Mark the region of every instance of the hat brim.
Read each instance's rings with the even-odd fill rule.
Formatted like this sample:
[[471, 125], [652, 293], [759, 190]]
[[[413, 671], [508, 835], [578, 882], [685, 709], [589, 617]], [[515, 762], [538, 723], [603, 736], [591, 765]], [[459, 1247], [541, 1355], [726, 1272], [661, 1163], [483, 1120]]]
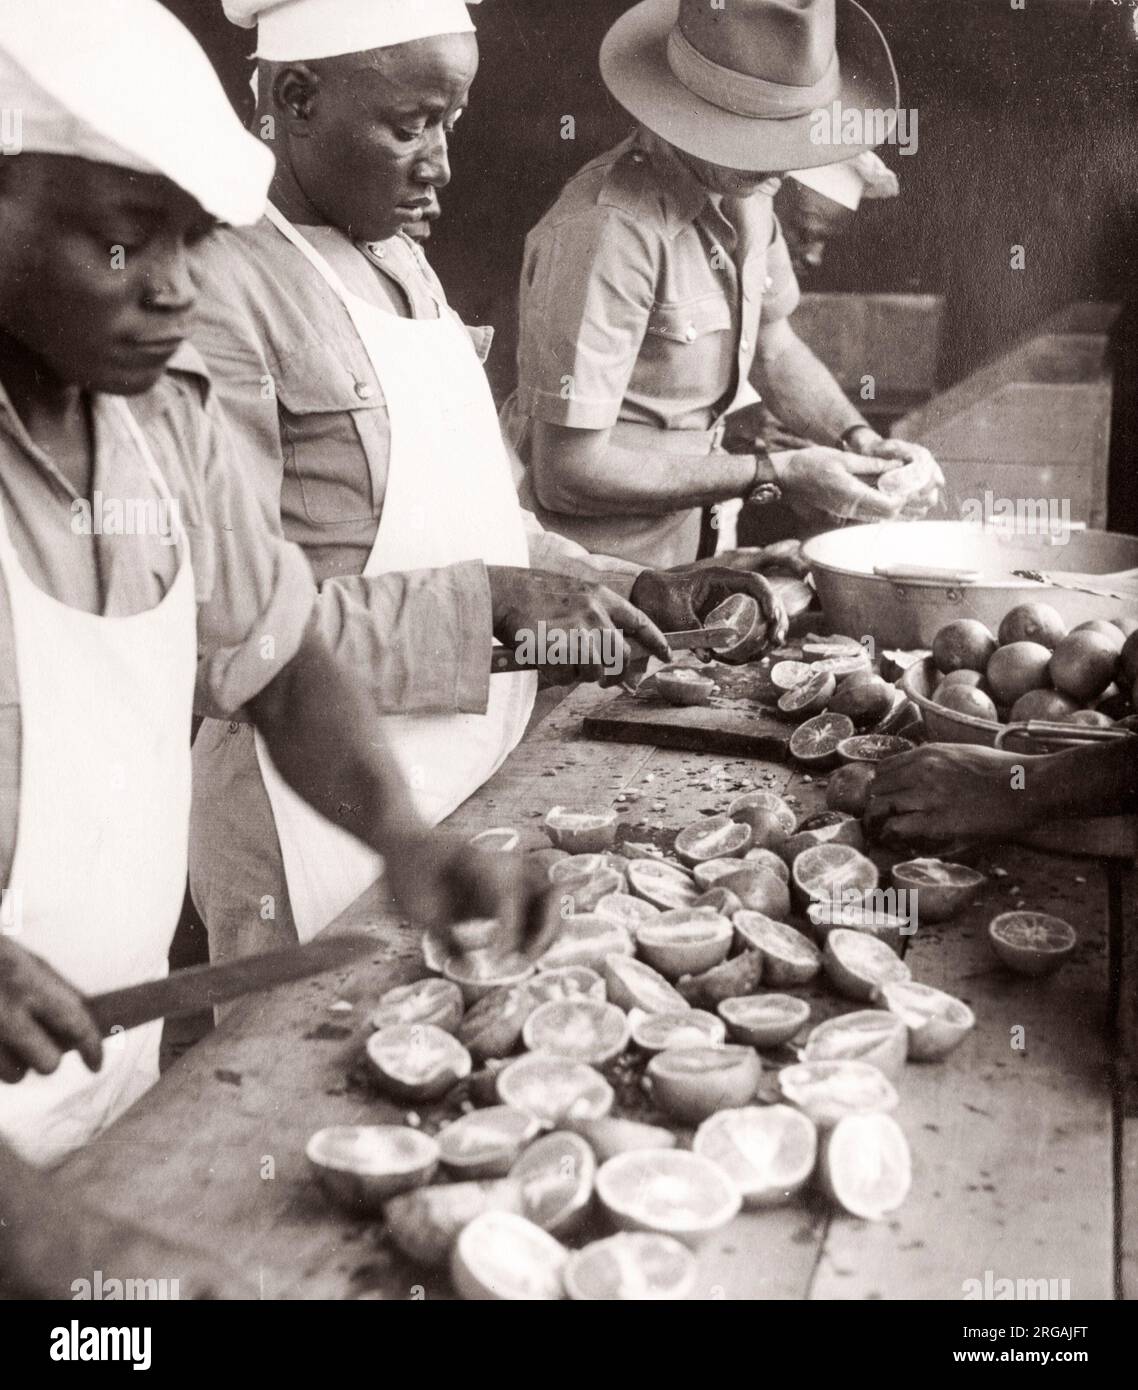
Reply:
[[[834, 131], [832, 120], [822, 121], [815, 111], [794, 118], [752, 118], [733, 114], [690, 92], [673, 73], [667, 58], [667, 38], [678, 18], [680, 0], [643, 0], [614, 23], [601, 46], [600, 62], [602, 77], [613, 96], [636, 119], [667, 142], [690, 155], [734, 170], [775, 173], [840, 162], [883, 143], [882, 124], [891, 130], [893, 122], [858, 122], [868, 140], [844, 140], [842, 126]], [[900, 105], [899, 83], [888, 44], [873, 18], [854, 0], [837, 0], [837, 44], [841, 67], [839, 100], [843, 112], [896, 112]]]

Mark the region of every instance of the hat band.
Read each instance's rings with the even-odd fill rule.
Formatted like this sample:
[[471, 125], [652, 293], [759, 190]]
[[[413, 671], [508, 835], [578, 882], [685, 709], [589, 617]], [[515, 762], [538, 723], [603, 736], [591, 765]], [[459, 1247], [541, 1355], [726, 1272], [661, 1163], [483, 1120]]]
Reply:
[[669, 64], [674, 75], [689, 91], [721, 109], [740, 116], [761, 119], [785, 119], [799, 117], [828, 104], [841, 93], [839, 61], [836, 50], [823, 76], [811, 86], [783, 84], [752, 76], [720, 65], [699, 52], [676, 25], [669, 34], [667, 51]]

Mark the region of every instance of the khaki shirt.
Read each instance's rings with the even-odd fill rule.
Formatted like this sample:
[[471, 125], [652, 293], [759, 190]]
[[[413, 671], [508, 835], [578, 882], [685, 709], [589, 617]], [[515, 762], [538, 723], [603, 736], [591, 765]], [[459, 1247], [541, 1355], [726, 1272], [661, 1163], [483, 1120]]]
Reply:
[[[218, 416], [204, 365], [192, 349], [183, 347], [153, 390], [128, 400], [177, 508], [188, 538], [198, 606], [199, 661], [195, 707], [199, 713], [224, 717], [234, 713], [264, 689], [296, 653], [312, 614], [316, 591], [302, 552], [283, 540], [236, 469], [230, 440]], [[111, 617], [145, 612], [161, 602], [177, 572], [180, 550], [156, 535], [98, 535], [79, 546], [72, 528], [75, 489], [29, 436], [0, 383], [0, 497], [6, 526], [23, 569], [39, 588], [64, 604]], [[14, 853], [19, 799], [20, 703], [13, 628], [7, 589], [0, 578], [0, 882], [6, 882]], [[92, 491], [111, 501], [152, 498], [154, 489], [134, 441], [110, 401], [97, 395], [92, 402], [95, 444]]]
[[665, 143], [643, 129], [583, 167], [527, 238], [520, 294], [517, 410], [524, 419], [597, 431], [622, 421], [672, 431], [709, 431], [717, 424], [752, 369], [760, 324], [788, 316], [797, 307], [799, 291], [772, 205], [775, 179], [742, 203], [746, 259], [740, 275], [737, 227]]
[[[389, 423], [382, 388], [345, 306], [299, 251], [266, 219], [253, 227], [218, 232], [202, 248], [194, 273], [200, 291], [194, 339], [210, 368], [251, 486], [278, 517], [286, 536], [304, 547], [320, 587], [318, 610], [323, 633], [336, 651], [367, 675], [380, 713], [482, 713], [488, 701], [492, 615], [487, 569], [480, 562], [363, 577], [382, 513], [390, 451]], [[299, 230], [327, 258], [350, 291], [385, 309], [423, 319], [451, 312], [444, 291], [418, 246], [403, 235], [373, 246], [353, 246], [333, 229], [304, 227]], [[626, 595], [641, 567], [595, 558], [571, 542], [546, 532], [527, 514], [532, 566], [599, 578]], [[489, 349], [490, 329], [468, 329], [481, 356]], [[440, 410], [446, 408], [447, 382], [436, 383]]]

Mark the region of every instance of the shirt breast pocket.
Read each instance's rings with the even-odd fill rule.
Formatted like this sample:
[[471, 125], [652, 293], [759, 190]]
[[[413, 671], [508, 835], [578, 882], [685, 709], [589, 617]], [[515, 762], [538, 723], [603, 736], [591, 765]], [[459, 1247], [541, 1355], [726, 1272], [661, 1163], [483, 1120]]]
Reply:
[[700, 343], [712, 335], [730, 333], [733, 326], [729, 305], [723, 296], [715, 295], [678, 303], [659, 303], [654, 306], [646, 329], [649, 338], [662, 339], [674, 344], [705, 345]]
[[298, 496], [306, 519], [312, 524], [326, 526], [371, 520], [380, 516], [387, 479], [390, 440], [387, 411], [381, 388], [371, 371], [357, 374], [342, 357], [323, 345], [309, 343], [289, 356], [276, 383], [286, 490]]

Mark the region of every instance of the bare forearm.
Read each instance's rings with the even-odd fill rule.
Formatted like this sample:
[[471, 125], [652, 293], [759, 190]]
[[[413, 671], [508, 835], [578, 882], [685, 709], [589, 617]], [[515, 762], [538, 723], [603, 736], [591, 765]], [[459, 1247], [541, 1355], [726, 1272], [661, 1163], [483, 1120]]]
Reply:
[[553, 512], [589, 516], [664, 514], [685, 508], [709, 505], [743, 495], [755, 478], [755, 462], [751, 456], [714, 453], [709, 455], [681, 455], [625, 449], [601, 437], [580, 445], [572, 440], [537, 444], [533, 461], [535, 490], [543, 506]]
[[863, 417], [849, 401], [829, 370], [798, 336], [788, 330], [777, 335], [773, 342], [765, 342], [756, 362], [752, 376], [765, 401], [782, 423], [791, 430], [819, 443], [837, 444], [844, 433], [854, 425], [865, 422]]
[[333, 821], [379, 852], [385, 852], [403, 836], [421, 828], [404, 783], [377, 727], [378, 711], [365, 686], [347, 667], [337, 663], [313, 626], [296, 657], [258, 697], [249, 710], [283, 779], [303, 798]]

